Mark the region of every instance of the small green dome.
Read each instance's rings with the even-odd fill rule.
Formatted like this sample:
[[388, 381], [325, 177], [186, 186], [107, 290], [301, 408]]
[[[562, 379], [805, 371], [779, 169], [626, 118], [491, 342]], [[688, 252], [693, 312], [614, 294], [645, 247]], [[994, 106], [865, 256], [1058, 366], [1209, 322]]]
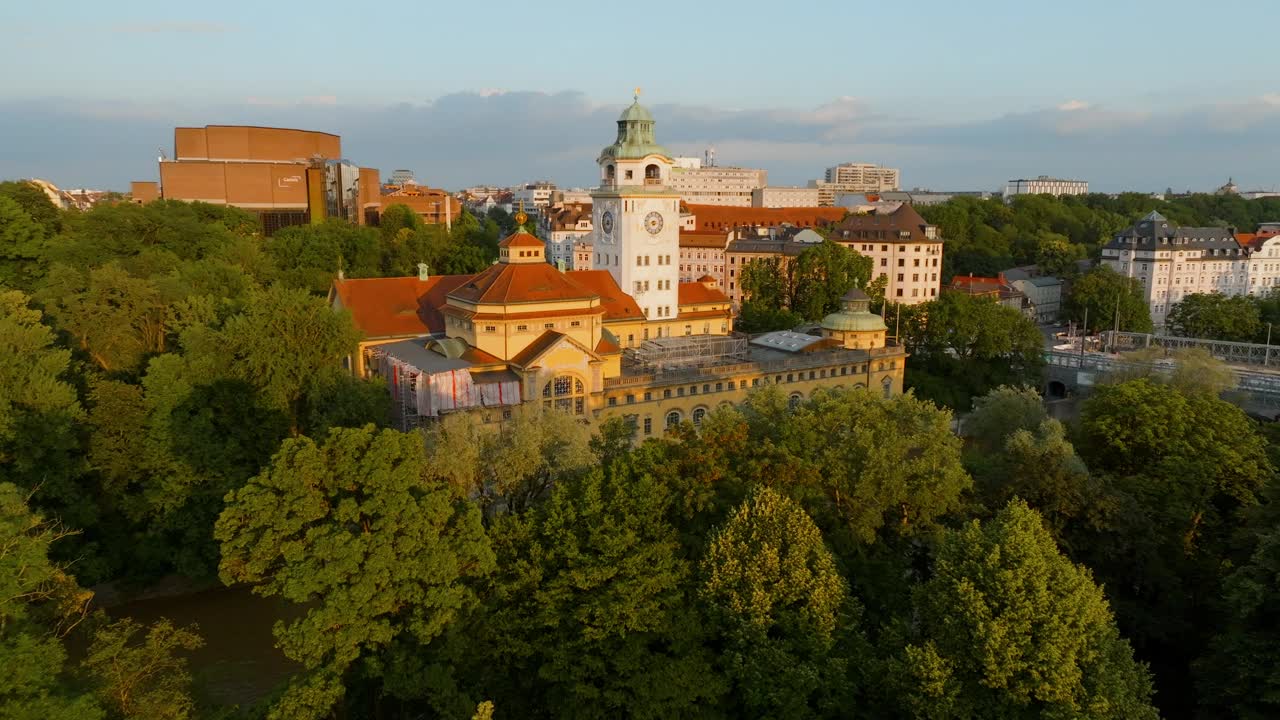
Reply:
[[599, 158], [599, 162], [622, 160], [638, 160], [653, 155], [671, 158], [669, 151], [656, 141], [654, 131], [656, 123], [651, 113], [643, 106], [637, 100], [621, 114], [617, 123], [618, 130], [616, 142], [603, 149]]
[[824, 317], [821, 324], [823, 329], [831, 331], [854, 332], [863, 332], [886, 331], [887, 327], [883, 319], [869, 310], [870, 299], [861, 289], [853, 288], [842, 298], [842, 309]]
[[648, 110], [636, 101], [622, 112], [619, 118], [619, 122], [626, 122], [641, 121], [654, 122], [654, 118]]

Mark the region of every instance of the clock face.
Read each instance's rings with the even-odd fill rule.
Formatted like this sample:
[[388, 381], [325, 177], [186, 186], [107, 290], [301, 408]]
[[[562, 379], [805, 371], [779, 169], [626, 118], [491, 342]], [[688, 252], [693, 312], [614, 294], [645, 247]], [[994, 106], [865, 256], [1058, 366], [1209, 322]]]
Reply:
[[614, 226], [614, 218], [612, 212], [606, 210], [601, 217], [601, 228], [604, 234], [608, 235], [611, 234]]
[[652, 235], [656, 235], [662, 230], [664, 222], [661, 214], [655, 211], [647, 214], [644, 219], [644, 226], [647, 232]]

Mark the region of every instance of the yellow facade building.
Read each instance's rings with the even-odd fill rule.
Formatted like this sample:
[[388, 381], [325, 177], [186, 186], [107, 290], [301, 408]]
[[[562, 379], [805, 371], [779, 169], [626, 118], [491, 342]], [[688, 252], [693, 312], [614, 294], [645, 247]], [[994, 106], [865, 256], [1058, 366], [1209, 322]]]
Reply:
[[687, 419], [697, 424], [715, 407], [741, 402], [753, 388], [778, 384], [796, 402], [820, 387], [861, 387], [887, 396], [901, 392], [906, 353], [886, 336], [883, 320], [867, 311], [866, 296], [857, 290], [846, 297], [843, 309], [826, 317], [818, 334], [779, 332], [750, 337], [733, 331], [732, 305], [715, 278], [706, 275], [697, 282], [679, 282], [679, 206], [665, 184], [673, 160], [653, 138], [653, 118], [637, 101], [618, 120], [618, 140], [600, 154], [602, 186], [594, 193], [593, 245], [603, 260], [596, 270], [563, 272], [548, 262], [545, 244], [521, 228], [500, 243], [498, 262], [474, 276], [430, 276], [424, 266], [417, 278], [337, 279], [329, 296], [333, 307], [348, 310], [366, 338], [348, 364], [354, 373], [385, 377], [405, 429], [446, 413], [466, 411], [489, 423], [501, 421], [515, 404], [534, 403], [587, 418], [623, 417], [632, 422], [639, 439]]

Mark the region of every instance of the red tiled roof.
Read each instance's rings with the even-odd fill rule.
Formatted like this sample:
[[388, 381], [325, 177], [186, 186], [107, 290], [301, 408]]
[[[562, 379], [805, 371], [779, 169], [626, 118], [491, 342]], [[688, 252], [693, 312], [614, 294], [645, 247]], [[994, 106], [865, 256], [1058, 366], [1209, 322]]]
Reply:
[[685, 311], [678, 312], [676, 320], [702, 319], [707, 318], [725, 318], [730, 316], [731, 312], [728, 308], [719, 310], [706, 310], [685, 312]]
[[679, 235], [679, 247], [691, 247], [724, 249], [728, 241], [728, 230], [698, 231], [680, 230]]
[[499, 248], [520, 247], [536, 247], [540, 248], [544, 247], [544, 243], [531, 234], [519, 227], [517, 230], [499, 243]]
[[344, 308], [351, 312], [355, 326], [361, 330], [367, 339], [424, 335], [444, 331], [444, 321], [439, 309], [444, 303], [446, 294], [471, 278], [467, 275], [431, 276], [426, 282], [414, 277], [351, 279], [334, 280], [333, 289]]
[[604, 308], [599, 306], [591, 308], [577, 308], [549, 311], [539, 311], [512, 313], [487, 313], [475, 312], [454, 306], [446, 306], [441, 309], [441, 313], [466, 318], [473, 321], [534, 319], [546, 317], [564, 317], [598, 315], [605, 313]]
[[620, 352], [620, 348], [617, 343], [611, 341], [602, 336], [595, 349], [596, 354], [612, 354]]
[[510, 264], [504, 263], [493, 264], [447, 295], [466, 301], [477, 303], [512, 303], [591, 299], [597, 294], [569, 280], [554, 267], [544, 262]]
[[678, 304], [682, 306], [702, 304], [729, 303], [729, 299], [721, 290], [708, 287], [700, 282], [678, 283]]
[[599, 296], [605, 312], [605, 321], [643, 318], [643, 314], [633, 297], [622, 292], [610, 272], [606, 270], [577, 270], [565, 273], [566, 278]]
[[[1234, 237], [1242, 247], [1251, 247], [1256, 244], [1259, 239], [1258, 235], [1253, 233], [1241, 233], [1237, 232]], [[1263, 237], [1264, 241], [1267, 238]]]
[[[870, 239], [880, 241], [941, 242], [940, 238], [931, 239], [926, 237], [924, 229], [928, 224], [910, 204], [903, 203], [891, 213], [872, 213], [857, 215], [851, 215], [838, 223], [831, 234], [833, 240], [844, 242]], [[900, 231], [909, 233], [909, 237], [904, 238], [899, 235]]]
[[834, 207], [790, 208], [763, 208], [693, 204], [687, 204], [688, 211], [695, 216], [695, 227], [697, 231], [724, 230], [742, 226], [778, 226], [787, 224], [799, 227], [815, 227], [837, 222], [844, 218], [847, 211], [843, 208]]
[[705, 274], [697, 279], [696, 282], [699, 283], [714, 282], [718, 282], [716, 278], [708, 274]]

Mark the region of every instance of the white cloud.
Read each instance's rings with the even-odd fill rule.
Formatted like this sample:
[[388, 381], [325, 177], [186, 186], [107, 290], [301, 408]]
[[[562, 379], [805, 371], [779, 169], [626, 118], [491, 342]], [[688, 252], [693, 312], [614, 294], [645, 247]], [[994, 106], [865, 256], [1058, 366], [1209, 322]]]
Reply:
[[1057, 109], [1061, 111], [1068, 112], [1088, 109], [1091, 107], [1090, 103], [1078, 99], [1074, 99], [1065, 102], [1057, 106]]

